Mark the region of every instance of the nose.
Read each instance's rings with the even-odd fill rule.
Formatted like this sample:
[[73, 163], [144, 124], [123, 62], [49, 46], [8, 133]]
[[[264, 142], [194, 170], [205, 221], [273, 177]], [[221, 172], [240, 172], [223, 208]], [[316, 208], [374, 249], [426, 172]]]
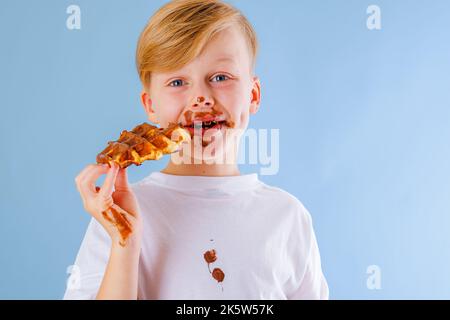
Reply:
[[201, 109], [203, 107], [212, 107], [213, 105], [213, 100], [210, 98], [206, 98], [202, 96], [197, 96], [191, 104], [192, 107]]

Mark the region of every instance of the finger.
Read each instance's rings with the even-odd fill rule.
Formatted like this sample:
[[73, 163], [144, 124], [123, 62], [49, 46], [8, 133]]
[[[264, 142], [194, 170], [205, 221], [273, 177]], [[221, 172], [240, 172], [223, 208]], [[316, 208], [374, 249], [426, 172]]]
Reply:
[[113, 189], [119, 168], [119, 166], [113, 162], [112, 161], [112, 165], [111, 169], [109, 169], [104, 182], [99, 192], [99, 194], [106, 198], [110, 197], [112, 195]]
[[84, 169], [79, 175], [76, 180], [77, 180], [77, 186], [80, 193], [84, 194], [95, 193], [95, 182], [102, 174], [106, 174], [108, 171], [108, 166], [99, 165], [91, 164]]
[[117, 175], [116, 181], [115, 184], [115, 190], [118, 191], [129, 191], [130, 189], [129, 183], [128, 182], [128, 178], [127, 169], [125, 168], [121, 169], [120, 169]]
[[108, 165], [104, 164], [100, 165], [101, 164], [90, 164], [84, 168], [79, 174], [77, 177], [77, 180], [82, 181], [86, 181], [86, 178], [92, 174], [92, 172], [99, 168], [108, 168]]
[[91, 164], [87, 166], [77, 175], [77, 177], [75, 179], [77, 186], [79, 185], [82, 180], [83, 180], [86, 175], [87, 172], [91, 170], [94, 165], [95, 164]]

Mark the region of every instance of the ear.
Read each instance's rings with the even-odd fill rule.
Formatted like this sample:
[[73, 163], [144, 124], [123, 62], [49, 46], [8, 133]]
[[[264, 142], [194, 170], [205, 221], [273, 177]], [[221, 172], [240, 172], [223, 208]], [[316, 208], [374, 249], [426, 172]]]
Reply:
[[141, 102], [147, 115], [149, 121], [153, 123], [158, 124], [158, 120], [155, 112], [152, 105], [152, 101], [149, 94], [147, 93], [145, 89], [143, 89], [141, 95]]
[[257, 113], [259, 109], [260, 104], [261, 100], [261, 91], [260, 82], [259, 78], [255, 76], [254, 78], [253, 76], [253, 87], [251, 92], [251, 96], [250, 113], [253, 114]]

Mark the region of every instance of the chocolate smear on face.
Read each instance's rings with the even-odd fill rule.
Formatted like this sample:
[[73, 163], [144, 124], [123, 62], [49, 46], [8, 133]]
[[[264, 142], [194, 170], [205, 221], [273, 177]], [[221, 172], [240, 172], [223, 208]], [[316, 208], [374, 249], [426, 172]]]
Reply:
[[227, 121], [226, 124], [229, 128], [233, 129], [235, 127], [235, 123], [232, 121]]
[[186, 125], [188, 126], [192, 125], [192, 118], [193, 112], [189, 110], [185, 112], [184, 115], [186, 121]]

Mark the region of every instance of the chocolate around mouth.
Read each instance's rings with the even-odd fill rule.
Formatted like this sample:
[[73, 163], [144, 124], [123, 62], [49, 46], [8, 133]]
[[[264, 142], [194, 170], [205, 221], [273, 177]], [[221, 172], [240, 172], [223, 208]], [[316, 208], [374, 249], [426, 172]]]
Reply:
[[228, 126], [228, 122], [225, 120], [221, 121], [196, 121], [188, 125], [183, 126], [186, 128], [199, 129], [209, 129], [214, 127], [218, 125], [223, 126]]
[[181, 126], [185, 128], [200, 128], [207, 129], [211, 128], [217, 125], [225, 126], [229, 128], [234, 128], [236, 124], [232, 121], [225, 119], [222, 112], [217, 112], [214, 108], [212, 113], [200, 112], [196, 113], [194, 118], [194, 113], [190, 110], [186, 111], [183, 115], [186, 123], [180, 123]]

